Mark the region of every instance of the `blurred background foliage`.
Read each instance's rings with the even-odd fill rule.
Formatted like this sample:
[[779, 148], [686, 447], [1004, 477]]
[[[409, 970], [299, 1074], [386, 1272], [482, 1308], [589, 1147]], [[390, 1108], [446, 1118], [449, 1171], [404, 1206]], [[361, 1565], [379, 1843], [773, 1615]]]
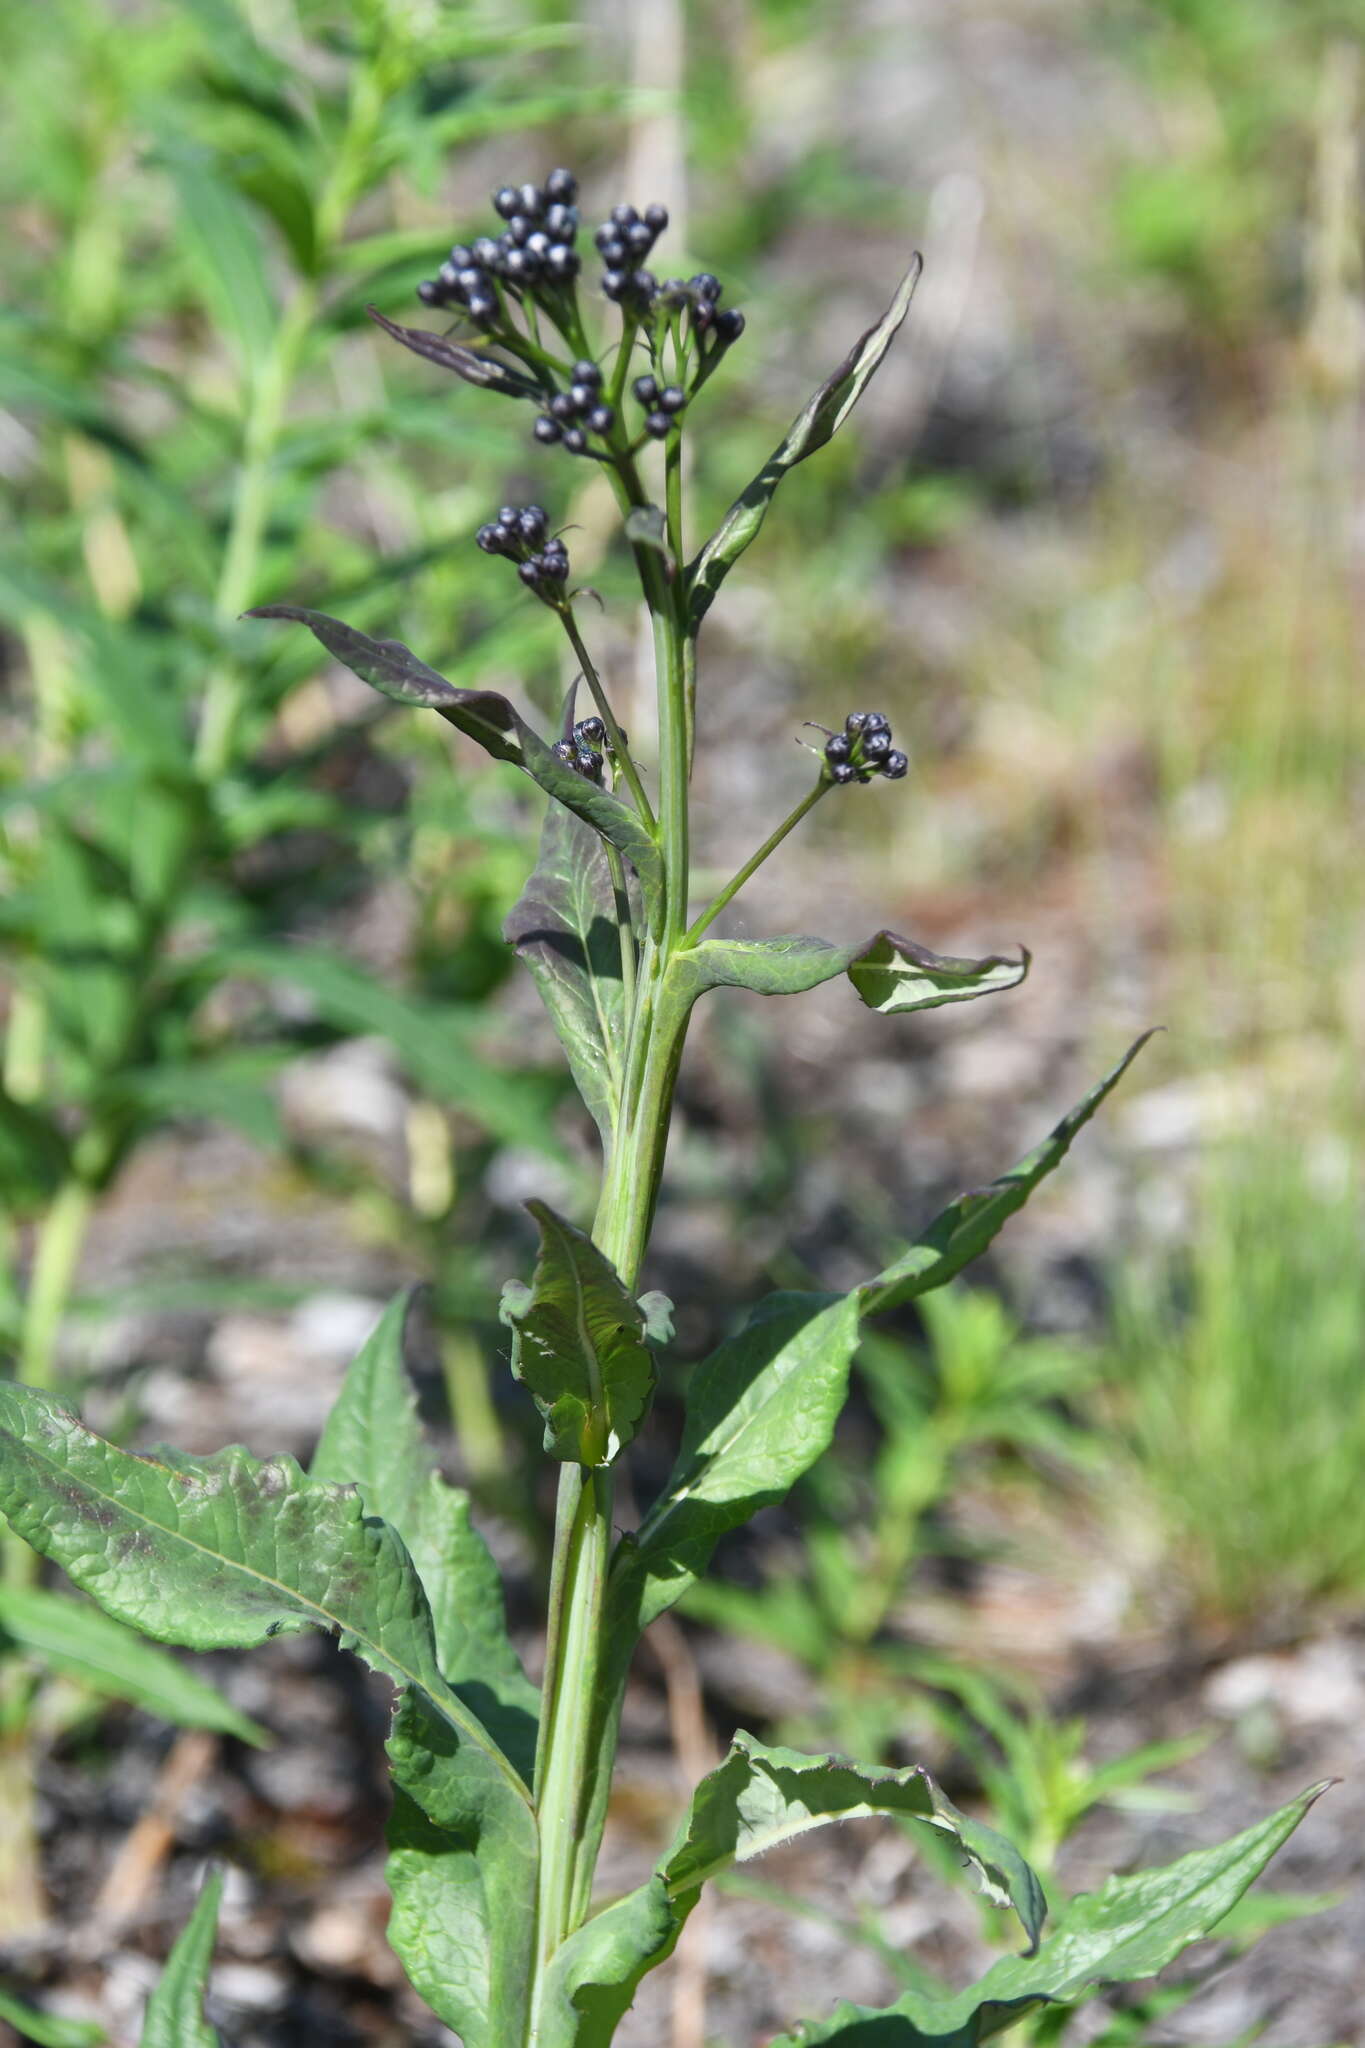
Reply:
[[[1362, 42], [1361, 0], [858, 0], [590, 0], [482, 8], [426, 0], [48, 0], [0, 22], [6, 263], [0, 315], [0, 934], [1, 1331], [15, 1372], [73, 1388], [115, 1429], [305, 1446], [364, 1316], [405, 1277], [433, 1282], [430, 1401], [454, 1413], [453, 1454], [533, 1576], [537, 1520], [521, 1479], [525, 1416], [497, 1370], [491, 1296], [525, 1246], [520, 1199], [586, 1200], [593, 1150], [498, 931], [530, 861], [538, 819], [531, 785], [483, 773], [443, 726], [389, 712], [297, 637], [237, 623], [248, 603], [294, 597], [405, 640], [451, 677], [508, 688], [549, 719], [567, 678], [543, 616], [470, 542], [500, 500], [543, 497], [603, 598], [599, 648], [628, 727], [648, 731], [626, 583], [596, 480], [532, 446], [522, 416], [391, 350], [363, 307], [417, 320], [414, 289], [455, 235], [478, 231], [494, 184], [574, 163], [588, 203], [664, 198], [677, 262], [716, 268], [751, 325], [696, 417], [690, 515], [700, 532], [761, 462], [810, 387], [881, 308], [912, 244], [927, 264], [905, 339], [847, 432], [793, 483], [707, 628], [699, 802], [701, 863], [726, 874], [805, 786], [800, 723], [877, 702], [911, 741], [912, 781], [828, 806], [744, 902], [749, 929], [896, 927], [952, 951], [1027, 940], [1036, 966], [1019, 996], [887, 1035], [822, 991], [793, 1005], [716, 1004], [692, 1051], [656, 1255], [687, 1363], [757, 1288], [854, 1278], [939, 1197], [1015, 1158], [1132, 1030], [1167, 1023], [1134, 1085], [974, 1288], [867, 1346], [843, 1452], [727, 1562], [693, 1618], [781, 1648], [798, 1701], [769, 1722], [897, 1755], [925, 1718], [1052, 1757], [1025, 1829], [1050, 1846], [1083, 1810], [1066, 1724], [997, 1718], [961, 1672], [1047, 1687], [1063, 1670], [1087, 1583], [1112, 1586], [1111, 1634], [1184, 1624], [1245, 1640], [1359, 1603], [1361, 1404], [1362, 695], [1359, 687]], [[22, 1721], [43, 1662], [31, 1645], [8, 1711]], [[982, 1597], [1001, 1559], [1035, 1602]], [[639, 1460], [666, 1462], [667, 1414]]]

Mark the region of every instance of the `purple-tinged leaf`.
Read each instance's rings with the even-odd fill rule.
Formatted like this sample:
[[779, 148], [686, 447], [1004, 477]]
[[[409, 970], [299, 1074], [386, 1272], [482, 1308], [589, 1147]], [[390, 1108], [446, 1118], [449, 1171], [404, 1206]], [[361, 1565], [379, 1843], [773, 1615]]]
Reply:
[[393, 339], [412, 352], [442, 368], [451, 371], [472, 384], [507, 395], [540, 400], [544, 394], [535, 381], [493, 357], [451, 341], [446, 337], [428, 330], [406, 327], [391, 320], [372, 304], [365, 309], [369, 318]]

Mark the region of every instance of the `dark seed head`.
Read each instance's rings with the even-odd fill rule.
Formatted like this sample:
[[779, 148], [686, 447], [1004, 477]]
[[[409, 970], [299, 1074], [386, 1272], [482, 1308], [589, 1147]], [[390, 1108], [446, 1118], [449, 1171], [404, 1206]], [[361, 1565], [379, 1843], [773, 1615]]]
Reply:
[[715, 327], [716, 333], [722, 341], [728, 344], [739, 338], [744, 331], [745, 321], [743, 313], [733, 308], [723, 308], [716, 314]]
[[645, 207], [642, 219], [656, 237], [667, 228], [669, 221], [668, 209], [657, 201]]
[[544, 212], [547, 197], [537, 185], [528, 182], [519, 187], [517, 193], [517, 212], [532, 221], [538, 220]]
[[617, 268], [608, 268], [603, 274], [601, 285], [603, 293], [609, 300], [619, 301], [625, 293], [629, 279], [627, 273]]
[[456, 244], [451, 247], [449, 254], [449, 260], [455, 266], [457, 270], [468, 266], [475, 260], [471, 248], [464, 244]]
[[845, 723], [845, 731], [851, 735], [861, 732], [866, 725], [868, 714], [861, 711], [855, 711], [848, 714]]
[[890, 722], [887, 716], [879, 712], [867, 712], [863, 718], [863, 731], [868, 734], [879, 731], [890, 734], [891, 729]]
[[658, 290], [658, 281], [654, 274], [647, 269], [638, 269], [631, 274], [629, 284], [632, 294], [645, 299], [651, 299]]
[[544, 189], [546, 194], [551, 201], [571, 205], [577, 196], [577, 178], [570, 170], [560, 167], [552, 170], [546, 179]]
[[627, 203], [620, 203], [612, 207], [610, 217], [612, 222], [619, 228], [626, 228], [636, 223], [639, 217], [635, 207]]
[[604, 435], [610, 432], [615, 420], [614, 408], [604, 404], [593, 407], [587, 415], [586, 425], [593, 434]]
[[646, 432], [655, 438], [664, 439], [671, 430], [673, 423], [671, 416], [666, 412], [659, 410], [649, 412], [645, 419], [644, 424]]
[[478, 264], [486, 269], [492, 268], [497, 262], [501, 253], [499, 240], [484, 236], [477, 239], [470, 249], [471, 257]]
[[848, 761], [851, 750], [851, 743], [845, 735], [835, 734], [828, 741], [824, 750], [826, 759], [832, 764]]
[[909, 763], [907, 755], [901, 750], [893, 749], [881, 763], [881, 772], [889, 779], [901, 779], [907, 774]]
[[833, 782], [841, 785], [849, 783], [855, 779], [856, 771], [850, 762], [836, 762], [829, 765], [828, 772]]
[[553, 238], [571, 242], [576, 236], [579, 224], [577, 209], [568, 204], [552, 204], [547, 208], [544, 218], [545, 229]]
[[671, 385], [664, 388], [659, 395], [658, 402], [660, 409], [668, 413], [678, 413], [685, 407], [687, 400], [686, 393], [680, 386]]
[[547, 445], [555, 443], [560, 439], [562, 432], [561, 424], [552, 417], [541, 415], [536, 419], [533, 431], [536, 439], [540, 442]]
[[518, 572], [522, 581], [529, 587], [536, 585], [541, 579], [542, 570], [538, 560], [533, 558], [521, 564]]
[[563, 445], [568, 452], [578, 454], [585, 452], [587, 445], [587, 436], [580, 427], [572, 426], [565, 430], [563, 437]]
[[638, 221], [623, 230], [623, 239], [629, 251], [638, 258], [648, 255], [655, 241], [655, 235], [643, 221]]
[[550, 399], [548, 409], [552, 417], [561, 422], [569, 422], [576, 418], [579, 408], [573, 396], [566, 392], [557, 392]]
[[538, 546], [545, 537], [548, 521], [544, 508], [538, 505], [533, 505], [522, 508], [518, 520], [518, 531], [522, 540], [531, 546]]
[[504, 505], [499, 508], [498, 519], [498, 524], [509, 530], [515, 529], [520, 515], [520, 507], [513, 505]]
[[602, 372], [597, 363], [590, 359], [583, 358], [575, 362], [572, 369], [572, 380], [575, 385], [581, 385], [598, 388], [602, 381]]
[[870, 761], [879, 761], [885, 759], [892, 751], [891, 735], [889, 731], [878, 728], [870, 730], [865, 729], [861, 737], [861, 750], [864, 758]]
[[486, 523], [477, 530], [475, 537], [476, 544], [483, 552], [496, 555], [503, 551], [504, 537], [499, 527], [491, 523]]
[[570, 395], [576, 410], [582, 411], [590, 407], [596, 402], [597, 393], [595, 385], [575, 383], [570, 388]]
[[635, 396], [641, 404], [652, 408], [658, 405], [660, 393], [657, 381], [652, 375], [644, 374], [634, 380], [632, 387]]
[[606, 731], [603, 721], [599, 716], [593, 715], [578, 722], [574, 728], [574, 738], [592, 745], [601, 745], [605, 739]]
[[565, 243], [558, 243], [551, 246], [546, 255], [545, 266], [550, 276], [560, 279], [569, 279], [577, 274], [581, 266], [581, 260], [576, 251]]
[[496, 299], [490, 294], [471, 295], [467, 303], [470, 318], [480, 324], [490, 323], [496, 319], [498, 308]]
[[492, 203], [495, 211], [504, 219], [509, 219], [518, 211], [519, 201], [517, 190], [510, 186], [503, 186], [492, 195]]
[[692, 289], [699, 297], [713, 303], [721, 297], [722, 287], [720, 280], [713, 273], [697, 273], [689, 281]]
[[620, 245], [620, 239], [614, 223], [608, 222], [598, 227], [594, 234], [594, 245], [604, 256], [611, 247]]
[[543, 229], [536, 229], [528, 236], [525, 246], [528, 252], [543, 260], [552, 245], [551, 238]]

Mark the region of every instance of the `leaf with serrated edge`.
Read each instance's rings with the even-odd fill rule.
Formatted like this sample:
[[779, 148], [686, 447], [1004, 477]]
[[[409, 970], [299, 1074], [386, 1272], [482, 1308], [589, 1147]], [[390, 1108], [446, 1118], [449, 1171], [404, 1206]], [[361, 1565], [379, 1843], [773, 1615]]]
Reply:
[[247, 611], [245, 617], [305, 624], [333, 657], [386, 696], [411, 706], [434, 709], [498, 760], [520, 767], [554, 798], [617, 847], [631, 863], [640, 880], [642, 904], [650, 930], [658, 936], [663, 914], [663, 865], [659, 847], [634, 810], [566, 765], [520, 716], [508, 699], [493, 691], [460, 689], [423, 663], [401, 641], [379, 641], [319, 612], [288, 604], [270, 604]]
[[619, 935], [611, 879], [600, 840], [579, 820], [553, 804], [546, 812], [537, 865], [505, 923], [504, 935], [530, 970], [566, 1053], [575, 1084], [608, 1147], [613, 1139], [625, 1027]]
[[146, 2010], [139, 2048], [219, 2048], [219, 2036], [204, 2015], [204, 2002], [215, 1943], [223, 1880], [219, 1871], [206, 1876], [190, 1919], [176, 1940]]
[[130, 1702], [176, 1726], [208, 1729], [260, 1747], [270, 1744], [270, 1735], [195, 1673], [96, 1608], [41, 1588], [0, 1585], [0, 1645], [7, 1641], [95, 1691]]
[[1063, 1117], [1046, 1139], [1012, 1169], [985, 1188], [964, 1194], [938, 1217], [897, 1261], [856, 1291], [861, 1313], [869, 1316], [900, 1305], [947, 1283], [990, 1244], [1008, 1218], [1021, 1208], [1038, 1185], [1062, 1161], [1079, 1130], [1090, 1120], [1153, 1034], [1149, 1030], [1132, 1045], [1122, 1059], [1080, 1103]]
[[766, 464], [738, 498], [688, 570], [688, 623], [695, 633], [730, 568], [757, 535], [773, 495], [788, 471], [827, 443], [842, 424], [875, 373], [905, 318], [923, 266], [917, 254], [882, 319], [862, 335], [847, 357], [812, 396]]
[[973, 960], [941, 956], [892, 932], [882, 931], [865, 941], [842, 947], [817, 938], [786, 936], [761, 941], [705, 940], [676, 956], [669, 976], [687, 1002], [712, 986], [734, 986], [767, 995], [803, 993], [845, 972], [865, 1005], [888, 1015], [936, 1007], [1014, 988], [1025, 979], [1031, 958], [1025, 950], [1014, 960], [995, 955]]
[[721, 1765], [700, 1782], [676, 1840], [647, 1883], [568, 1940], [553, 1961], [536, 2036], [545, 2048], [594, 2048], [610, 2039], [601, 2022], [620, 2018], [642, 1976], [668, 1956], [705, 1882], [737, 1863], [749, 1861], [811, 1829], [838, 1820], [888, 1815], [930, 1828], [955, 1840], [985, 1895], [998, 1905], [1015, 1907], [1034, 1952], [1047, 1906], [1038, 1880], [1008, 1841], [956, 1810], [923, 1769], [862, 1767], [837, 1757], [814, 1757], [766, 1745], [740, 1731]]
[[877, 2010], [843, 2004], [827, 2020], [810, 2022], [771, 2043], [769, 2048], [816, 2048], [816, 2044], [839, 2043], [841, 2048], [976, 2048], [1043, 2002], [1071, 2002], [1096, 1985], [1131, 1982], [1155, 1975], [1193, 1943], [1212, 1934], [1326, 1787], [1320, 1785], [1217, 1848], [1195, 1851], [1167, 1867], [1109, 1879], [1097, 1893], [1078, 1896], [1062, 1911], [1056, 1928], [1033, 1957], [1003, 1957], [970, 1989], [946, 1999], [908, 1992], [892, 2006]]
[[504, 1295], [504, 1309], [518, 1337], [514, 1370], [530, 1390], [545, 1423], [544, 1449], [561, 1460], [592, 1466], [609, 1464], [632, 1439], [649, 1406], [655, 1382], [654, 1363], [645, 1341], [646, 1317], [610, 1263], [586, 1235], [569, 1224], [541, 1201], [525, 1204], [540, 1230], [540, 1251], [529, 1298]]
[[533, 1769], [538, 1693], [526, 1678], [507, 1634], [501, 1581], [485, 1542], [471, 1524], [469, 1495], [444, 1481], [419, 1418], [414, 1390], [404, 1364], [403, 1333], [414, 1295], [411, 1290], [395, 1298], [351, 1366], [324, 1427], [309, 1473], [314, 1480], [355, 1485], [367, 1511], [397, 1531], [418, 1571], [431, 1611], [438, 1660], [444, 1676], [527, 1778]]

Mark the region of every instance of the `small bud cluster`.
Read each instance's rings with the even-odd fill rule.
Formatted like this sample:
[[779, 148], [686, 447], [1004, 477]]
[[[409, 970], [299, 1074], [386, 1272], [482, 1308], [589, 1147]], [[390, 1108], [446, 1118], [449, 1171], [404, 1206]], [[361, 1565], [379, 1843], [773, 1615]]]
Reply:
[[569, 736], [557, 742], [552, 750], [557, 759], [573, 768], [587, 779], [600, 784], [603, 778], [604, 750], [611, 751], [603, 719], [592, 715], [575, 723]]
[[480, 526], [475, 536], [476, 543], [486, 554], [499, 555], [518, 563], [521, 580], [547, 604], [562, 605], [569, 568], [568, 551], [562, 539], [548, 534], [548, 515], [542, 506], [534, 504], [522, 507], [508, 505], [501, 507], [496, 520]]
[[891, 779], [901, 779], [907, 774], [909, 764], [907, 755], [893, 746], [889, 720], [882, 713], [854, 711], [847, 716], [843, 733], [830, 733], [823, 751], [830, 779], [837, 784], [846, 784], [856, 780], [866, 783], [875, 771]]
[[634, 395], [645, 410], [644, 426], [647, 433], [658, 440], [666, 437], [674, 425], [676, 416], [681, 413], [687, 402], [687, 395], [681, 386], [672, 384], [661, 387], [653, 375], [646, 374], [635, 378], [632, 388]]
[[546, 409], [536, 420], [534, 431], [537, 440], [547, 445], [558, 443], [572, 454], [588, 453], [588, 434], [603, 436], [609, 434], [615, 422], [615, 410], [602, 399], [602, 372], [595, 362], [586, 358], [573, 363], [571, 383], [566, 390], [556, 391], [550, 398]]
[[554, 169], [541, 187], [531, 183], [502, 187], [491, 196], [494, 209], [508, 224], [499, 237], [482, 236], [470, 244], [455, 244], [435, 277], [418, 285], [418, 297], [428, 306], [462, 309], [477, 326], [492, 327], [500, 319], [499, 288], [521, 289], [570, 284], [582, 266], [575, 244], [579, 225], [576, 177], [567, 169]]

